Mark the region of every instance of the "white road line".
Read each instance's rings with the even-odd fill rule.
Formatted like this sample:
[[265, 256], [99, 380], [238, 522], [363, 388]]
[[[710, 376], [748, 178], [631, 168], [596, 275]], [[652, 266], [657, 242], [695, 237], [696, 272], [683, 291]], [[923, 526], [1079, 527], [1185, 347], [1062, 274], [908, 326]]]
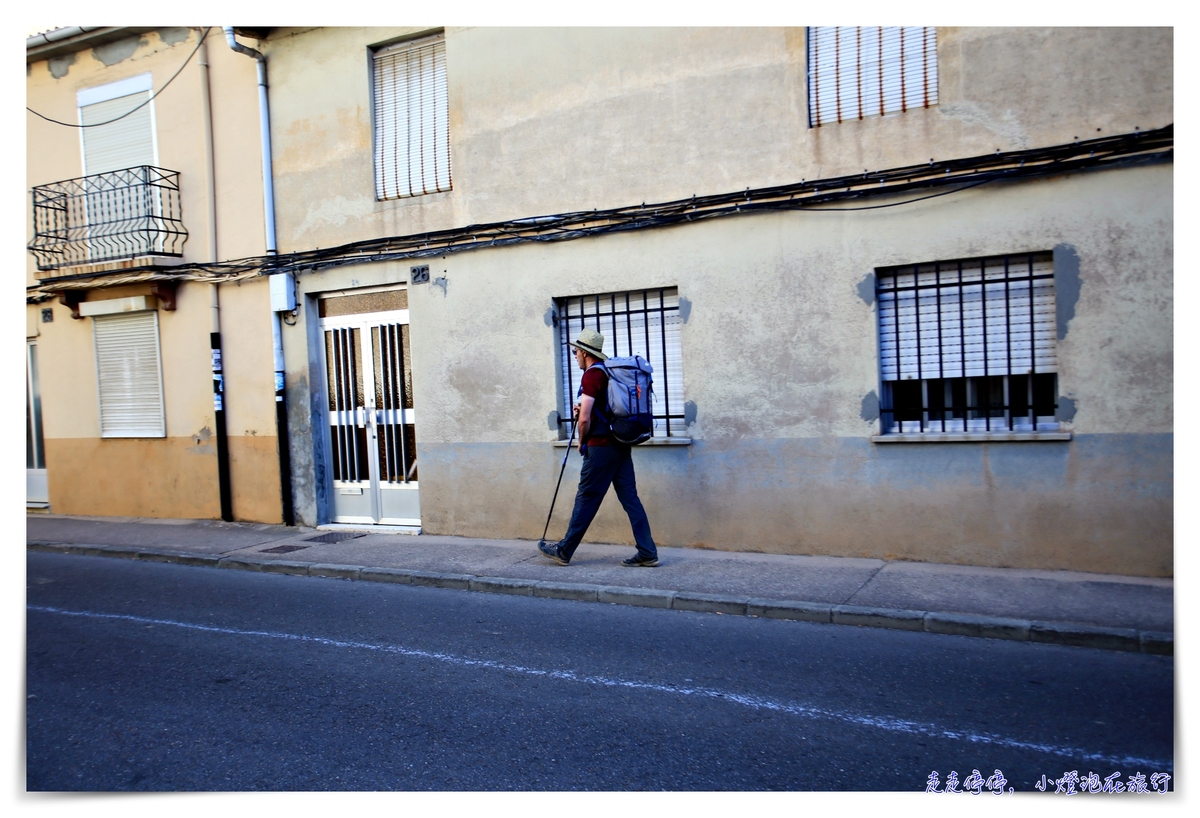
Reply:
[[236, 636], [267, 638], [428, 659], [464, 667], [480, 668], [607, 687], [640, 690], [725, 701], [756, 709], [827, 720], [899, 733], [962, 741], [1055, 755], [1078, 761], [1104, 762], [1113, 765], [1173, 772], [1173, 761], [1126, 756], [1116, 756], [1074, 748], [1018, 740], [999, 735], [949, 729], [933, 724], [845, 712], [756, 696], [700, 687], [679, 687], [655, 683], [580, 674], [570, 671], [541, 669], [483, 659], [472, 659], [439, 652], [281, 632], [220, 627], [133, 615], [69, 610], [47, 606], [27, 605], [27, 611], [80, 617], [169, 626], [198, 631]]

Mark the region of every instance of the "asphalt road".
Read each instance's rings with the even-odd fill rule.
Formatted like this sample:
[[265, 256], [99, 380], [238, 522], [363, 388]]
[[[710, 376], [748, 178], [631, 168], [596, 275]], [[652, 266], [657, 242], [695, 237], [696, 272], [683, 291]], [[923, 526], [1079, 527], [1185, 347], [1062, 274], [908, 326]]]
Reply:
[[27, 557], [27, 789], [32, 790], [924, 790], [931, 771], [965, 781], [976, 768], [986, 780], [998, 769], [1018, 792], [1073, 771], [1085, 776], [1173, 774], [1173, 661], [1170, 657], [643, 608], [31, 552]]

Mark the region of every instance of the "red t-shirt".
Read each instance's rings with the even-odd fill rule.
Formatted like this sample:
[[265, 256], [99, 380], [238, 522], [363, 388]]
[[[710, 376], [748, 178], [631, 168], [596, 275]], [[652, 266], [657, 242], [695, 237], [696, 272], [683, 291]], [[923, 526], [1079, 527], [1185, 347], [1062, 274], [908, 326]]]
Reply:
[[608, 377], [602, 367], [594, 366], [584, 372], [581, 382], [582, 394], [592, 397], [596, 402], [593, 406], [591, 428], [596, 430], [599, 426], [598, 433], [589, 433], [588, 437], [582, 442], [589, 446], [605, 446], [610, 444], [608, 425], [597, 417], [597, 408], [602, 414], [607, 414], [607, 399]]

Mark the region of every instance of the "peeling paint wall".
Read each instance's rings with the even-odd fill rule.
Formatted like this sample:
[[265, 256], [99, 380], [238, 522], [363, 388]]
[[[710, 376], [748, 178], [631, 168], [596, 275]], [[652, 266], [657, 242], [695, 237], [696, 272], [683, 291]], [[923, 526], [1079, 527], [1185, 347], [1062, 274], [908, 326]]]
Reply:
[[674, 199], [977, 155], [1160, 127], [1173, 121], [1172, 30], [1168, 28], [938, 28], [939, 104], [927, 109], [810, 129], [807, 124], [805, 30], [801, 28], [446, 28], [446, 43], [453, 191], [386, 202], [374, 201], [369, 47], [429, 29], [339, 27], [281, 30], [264, 45], [272, 66], [272, 97], [281, 251], [333, 246], [358, 239], [415, 233], [511, 218]]
[[[638, 482], [658, 542], [666, 545], [1160, 575], [1172, 573], [1172, 167], [1160, 164], [977, 188], [934, 200], [875, 211], [765, 214], [564, 242], [493, 249], [429, 259], [431, 282], [409, 287], [423, 527], [431, 533], [537, 538], [563, 451], [553, 446], [558, 364], [550, 308], [556, 297], [664, 286], [680, 288], [686, 424], [694, 445], [637, 449]], [[340, 28], [283, 30], [266, 44], [271, 61], [281, 249], [305, 249], [496, 220], [728, 191], [1157, 127], [1173, 121], [1170, 29], [939, 29], [940, 104], [930, 109], [812, 129], [806, 128], [804, 29], [448, 29], [446, 37], [454, 190], [390, 203], [373, 201], [368, 48], [417, 30]], [[1058, 268], [1060, 417], [1071, 442], [878, 445], [880, 377], [873, 274], [878, 267], [1051, 249]], [[298, 283], [308, 306], [284, 333], [298, 518], [310, 524], [324, 520], [319, 373], [312, 298], [324, 291], [406, 282], [409, 263], [392, 262], [305, 273]], [[631, 543], [626, 519], [610, 497], [587, 539]], [[568, 501], [550, 531], [564, 528]]]
[[[691, 306], [681, 336], [691, 447], [639, 448], [635, 455], [642, 495], [658, 542], [666, 545], [1158, 575], [1172, 573], [1171, 166], [1158, 166], [1099, 172], [981, 190], [880, 212], [769, 214], [555, 244], [480, 251], [430, 260], [431, 271], [452, 283], [446, 294], [428, 284], [410, 287], [423, 523], [429, 533], [537, 538], [562, 457], [545, 419], [555, 409], [556, 339], [544, 316], [554, 296], [675, 285]], [[1071, 442], [882, 445], [869, 442], [878, 427], [877, 317], [859, 284], [877, 267], [1068, 245], [1078, 257], [1079, 301], [1059, 350], [1060, 389], [1077, 408]], [[402, 262], [326, 271], [301, 277], [304, 292], [405, 280]], [[627, 520], [611, 497], [587, 537], [592, 541], [632, 542]], [[289, 327], [285, 337], [291, 380], [308, 380], [303, 330]], [[562, 504], [551, 532], [564, 528], [570, 502]], [[301, 512], [316, 521], [312, 501]]]

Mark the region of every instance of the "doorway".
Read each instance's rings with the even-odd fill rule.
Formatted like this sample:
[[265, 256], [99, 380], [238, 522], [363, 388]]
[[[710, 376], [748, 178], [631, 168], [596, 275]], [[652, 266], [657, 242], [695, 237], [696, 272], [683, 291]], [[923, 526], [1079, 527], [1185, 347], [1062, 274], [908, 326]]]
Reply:
[[329, 522], [420, 526], [415, 404], [412, 386], [412, 367], [407, 289], [378, 290], [324, 295], [318, 302], [319, 325], [325, 360], [325, 403], [328, 417], [323, 440], [329, 476]]

